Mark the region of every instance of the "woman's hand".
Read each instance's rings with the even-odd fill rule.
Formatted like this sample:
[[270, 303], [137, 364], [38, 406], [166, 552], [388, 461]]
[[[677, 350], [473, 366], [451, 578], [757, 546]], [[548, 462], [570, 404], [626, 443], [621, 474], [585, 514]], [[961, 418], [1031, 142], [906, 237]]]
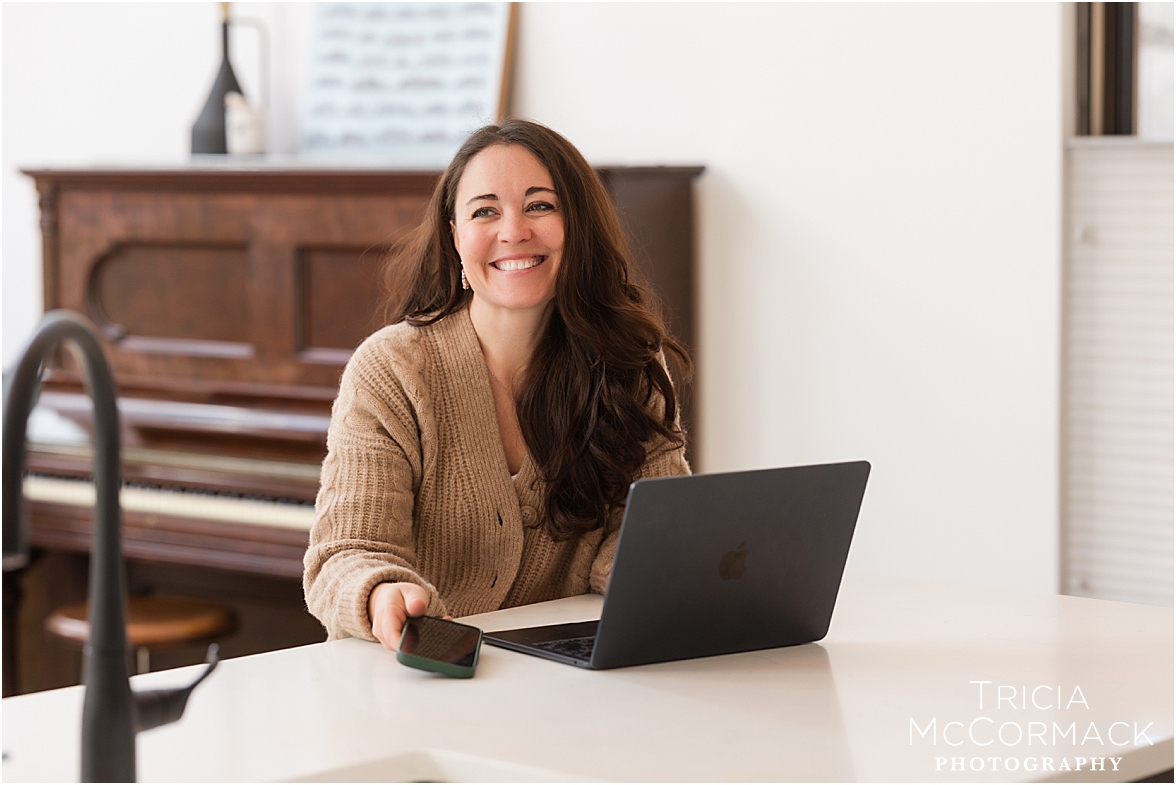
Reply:
[[385, 582], [377, 585], [369, 595], [368, 608], [373, 634], [387, 650], [396, 651], [405, 625], [409, 617], [422, 616], [426, 611], [429, 600], [429, 593], [418, 584], [407, 582]]

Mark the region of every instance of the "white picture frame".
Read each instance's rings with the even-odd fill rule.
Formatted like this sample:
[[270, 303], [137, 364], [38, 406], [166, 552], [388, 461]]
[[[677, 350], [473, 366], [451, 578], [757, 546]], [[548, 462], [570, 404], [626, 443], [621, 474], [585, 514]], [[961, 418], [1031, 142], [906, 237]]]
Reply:
[[301, 132], [301, 153], [306, 156], [374, 160], [409, 168], [442, 169], [473, 129], [501, 119], [506, 111], [508, 65], [512, 41], [513, 3], [318, 3], [314, 45]]

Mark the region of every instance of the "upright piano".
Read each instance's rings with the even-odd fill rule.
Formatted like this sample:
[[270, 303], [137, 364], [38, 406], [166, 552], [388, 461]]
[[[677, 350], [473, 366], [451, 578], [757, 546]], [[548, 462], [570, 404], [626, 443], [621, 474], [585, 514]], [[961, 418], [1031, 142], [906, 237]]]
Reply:
[[[382, 266], [389, 251], [420, 221], [438, 173], [379, 170], [295, 168], [235, 162], [160, 169], [25, 170], [35, 180], [41, 211], [44, 309], [67, 308], [86, 314], [100, 328], [117, 385], [123, 429], [124, 543], [133, 589], [165, 588], [181, 576], [187, 587], [246, 603], [258, 593], [289, 605], [285, 624], [271, 612], [253, 612], [266, 623], [243, 620], [238, 655], [312, 640], [322, 634], [301, 603], [299, 585], [330, 413], [342, 368], [359, 341], [384, 324]], [[695, 346], [695, 316], [692, 183], [700, 167], [612, 167], [599, 169], [627, 229], [639, 270], [661, 298], [671, 331], [689, 350]], [[25, 491], [30, 505], [31, 544], [43, 554], [85, 554], [91, 545], [91, 449], [86, 438], [31, 442]], [[50, 559], [34, 585], [24, 586], [19, 659], [27, 675], [46, 660], [39, 625], [51, 603], [32, 594], [82, 592], [85, 580], [55, 574], [65, 563], [84, 570], [84, 560]], [[63, 352], [45, 373], [38, 409], [87, 429], [92, 411], [74, 360]], [[21, 685], [10, 684], [6, 667], [5, 694], [60, 684], [62, 675], [23, 676]], [[685, 426], [697, 432], [688, 385], [683, 389]], [[6, 622], [15, 622], [15, 611], [6, 601]], [[292, 623], [306, 640], [288, 635]]]

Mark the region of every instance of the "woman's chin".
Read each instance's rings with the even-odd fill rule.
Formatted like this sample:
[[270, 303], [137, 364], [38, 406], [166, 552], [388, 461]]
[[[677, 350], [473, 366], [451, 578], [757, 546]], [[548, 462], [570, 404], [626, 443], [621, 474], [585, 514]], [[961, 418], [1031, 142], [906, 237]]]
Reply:
[[474, 296], [482, 300], [484, 305], [497, 309], [523, 312], [541, 308], [551, 302], [554, 298], [553, 293], [507, 292], [497, 292], [487, 297]]

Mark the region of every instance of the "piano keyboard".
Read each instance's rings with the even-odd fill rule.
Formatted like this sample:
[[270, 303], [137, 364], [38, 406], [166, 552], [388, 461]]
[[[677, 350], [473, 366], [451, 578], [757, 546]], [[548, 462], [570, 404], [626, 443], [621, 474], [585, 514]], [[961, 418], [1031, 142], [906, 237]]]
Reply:
[[[314, 521], [314, 505], [308, 502], [269, 500], [213, 492], [152, 487], [124, 484], [119, 495], [123, 510], [152, 514], [269, 526], [309, 531]], [[91, 507], [95, 504], [96, 494], [92, 481], [32, 475], [25, 478], [23, 487], [26, 498], [31, 501]]]

